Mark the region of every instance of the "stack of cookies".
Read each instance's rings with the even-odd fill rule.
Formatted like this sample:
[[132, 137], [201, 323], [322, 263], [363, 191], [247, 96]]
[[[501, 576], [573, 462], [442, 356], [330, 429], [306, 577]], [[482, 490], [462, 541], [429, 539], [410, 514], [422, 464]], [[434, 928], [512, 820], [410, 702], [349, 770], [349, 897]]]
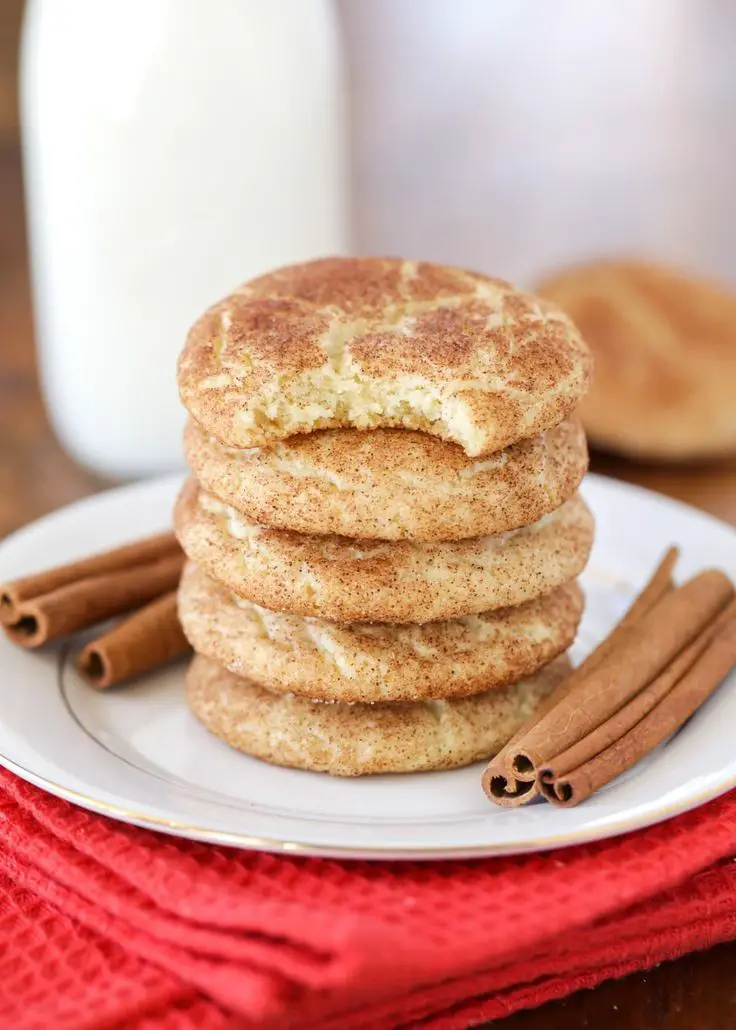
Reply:
[[448, 769], [493, 756], [566, 674], [569, 666], [564, 653], [575, 637], [584, 602], [576, 579], [586, 564], [593, 539], [593, 518], [576, 491], [588, 465], [585, 436], [572, 414], [588, 384], [590, 359], [584, 343], [568, 318], [552, 305], [496, 279], [432, 264], [384, 259], [327, 259], [283, 269], [251, 282], [205, 313], [191, 331], [179, 364], [180, 394], [191, 416], [184, 443], [192, 475], [176, 503], [175, 528], [190, 562], [182, 580], [179, 603], [182, 626], [197, 653], [186, 676], [189, 707], [208, 729], [235, 748], [275, 764], [344, 775]]

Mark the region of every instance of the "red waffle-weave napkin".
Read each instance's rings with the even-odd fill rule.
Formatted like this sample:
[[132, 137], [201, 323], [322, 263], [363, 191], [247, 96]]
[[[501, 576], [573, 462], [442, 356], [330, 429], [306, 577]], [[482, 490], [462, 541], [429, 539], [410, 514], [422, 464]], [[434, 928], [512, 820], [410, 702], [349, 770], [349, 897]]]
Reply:
[[736, 935], [736, 792], [668, 823], [614, 840], [545, 854], [456, 863], [350, 863], [271, 856], [191, 843], [111, 822], [51, 797], [0, 770], [0, 1024], [22, 1030], [124, 1028], [139, 1030], [216, 1030], [262, 1026], [362, 1030], [402, 1027], [463, 1028]]

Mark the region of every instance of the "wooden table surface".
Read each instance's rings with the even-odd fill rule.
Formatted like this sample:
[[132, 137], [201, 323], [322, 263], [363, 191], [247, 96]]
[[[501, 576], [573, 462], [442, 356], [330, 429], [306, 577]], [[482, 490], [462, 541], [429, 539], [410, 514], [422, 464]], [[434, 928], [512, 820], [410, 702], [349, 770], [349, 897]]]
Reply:
[[[18, 151], [12, 148], [0, 152], [0, 537], [48, 511], [111, 485], [79, 467], [60, 449], [46, 418], [37, 381], [23, 217]], [[612, 982], [533, 1011], [520, 1013], [501, 1022], [504, 1030], [612, 1030], [621, 1026], [631, 1030], [722, 1030], [736, 1026], [736, 942], [663, 965], [647, 973]], [[595, 461], [597, 470], [645, 485], [703, 508], [736, 524], [736, 462], [692, 470], [634, 467], [609, 459]]]

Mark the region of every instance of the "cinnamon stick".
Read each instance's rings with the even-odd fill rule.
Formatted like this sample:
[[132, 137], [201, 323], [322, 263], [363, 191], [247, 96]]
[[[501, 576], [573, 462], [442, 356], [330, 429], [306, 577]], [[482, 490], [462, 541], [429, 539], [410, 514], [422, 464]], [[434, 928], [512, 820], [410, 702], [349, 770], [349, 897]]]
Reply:
[[29, 600], [14, 600], [15, 621], [4, 626], [6, 634], [10, 640], [27, 648], [35, 648], [49, 641], [90, 626], [137, 607], [175, 588], [178, 583], [185, 559], [180, 550], [163, 555], [159, 560], [105, 572], [70, 582]]
[[692, 667], [719, 634], [736, 616], [736, 602], [732, 602], [689, 646], [676, 657], [672, 663], [639, 694], [591, 733], [550, 761], [539, 773], [539, 782], [543, 793], [549, 797], [549, 785], [553, 788], [557, 781], [603, 752], [619, 740], [645, 717], [652, 709], [669, 695], [673, 688]]
[[513, 746], [509, 765], [518, 779], [536, 778], [538, 771], [552, 759], [592, 732], [645, 687], [683, 650], [687, 647], [734, 597], [734, 588], [723, 572], [711, 570], [700, 574], [663, 598], [635, 624], [627, 636], [624, 647], [613, 650], [544, 718]]
[[10, 624], [18, 622], [22, 616], [19, 609], [24, 603], [53, 592], [83, 579], [125, 570], [137, 565], [146, 564], [181, 552], [173, 532], [168, 531], [93, 556], [56, 567], [0, 585], [0, 624]]
[[181, 628], [177, 613], [177, 594], [175, 590], [159, 598], [121, 622], [110, 631], [86, 646], [77, 657], [77, 669], [86, 682], [97, 689], [104, 689], [159, 666], [190, 651], [190, 646]]
[[736, 618], [732, 607], [726, 620], [721, 620], [717, 632], [710, 637], [689, 668], [640, 721], [608, 747], [578, 767], [570, 764], [576, 759], [568, 753], [555, 775], [553, 764], [541, 781], [543, 793], [553, 803], [562, 807], [571, 807], [583, 801], [595, 791], [629, 768], [680, 728], [707, 699], [736, 664]]
[[510, 767], [510, 759], [514, 751], [514, 746], [524, 737], [568, 695], [577, 687], [584, 678], [621, 644], [633, 626], [665, 596], [673, 589], [672, 575], [680, 550], [672, 546], [667, 551], [644, 587], [634, 600], [627, 611], [611, 632], [581, 663], [571, 674], [536, 711], [487, 766], [482, 778], [482, 785], [487, 795], [494, 803], [507, 807], [517, 807], [530, 801], [541, 792], [538, 780], [518, 779]]

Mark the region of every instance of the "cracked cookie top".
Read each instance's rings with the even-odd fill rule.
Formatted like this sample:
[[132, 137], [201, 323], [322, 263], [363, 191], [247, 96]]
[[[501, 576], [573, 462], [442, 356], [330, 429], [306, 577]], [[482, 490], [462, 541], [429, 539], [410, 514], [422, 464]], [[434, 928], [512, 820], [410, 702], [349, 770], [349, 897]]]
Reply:
[[571, 413], [588, 386], [591, 360], [586, 345], [567, 316], [549, 302], [519, 290], [500, 279], [430, 263], [378, 258], [328, 258], [277, 270], [243, 285], [226, 299], [208, 310], [192, 327], [179, 363], [178, 380], [182, 400], [198, 424], [224, 444], [239, 447], [259, 447], [296, 434], [329, 428], [375, 429], [379, 427], [417, 429], [460, 445], [470, 457], [488, 454], [559, 424]]

